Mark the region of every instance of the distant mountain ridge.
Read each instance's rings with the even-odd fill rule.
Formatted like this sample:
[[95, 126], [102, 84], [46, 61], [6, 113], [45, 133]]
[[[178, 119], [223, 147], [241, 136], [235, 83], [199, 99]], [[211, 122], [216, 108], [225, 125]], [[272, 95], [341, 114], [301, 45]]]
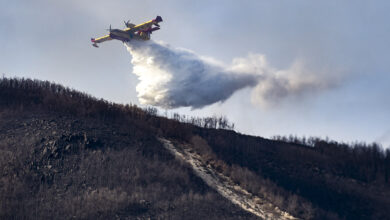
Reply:
[[257, 218], [222, 197], [195, 175], [189, 166], [178, 161], [164, 148], [157, 138], [162, 137], [176, 143], [186, 145], [199, 155], [204, 163], [231, 179], [238, 186], [267, 201], [298, 218], [307, 219], [386, 219], [390, 218], [386, 208], [390, 206], [390, 150], [384, 151], [375, 144], [357, 144], [353, 146], [312, 138], [308, 141], [296, 138], [273, 140], [239, 134], [231, 130], [234, 126], [224, 118], [185, 118], [178, 115], [171, 120], [157, 115], [154, 108], [142, 109], [134, 105], [122, 105], [109, 102], [50, 82], [37, 80], [0, 78], [0, 181], [1, 218], [64, 218], [139, 219], [156, 218], [179, 219], [240, 219]]

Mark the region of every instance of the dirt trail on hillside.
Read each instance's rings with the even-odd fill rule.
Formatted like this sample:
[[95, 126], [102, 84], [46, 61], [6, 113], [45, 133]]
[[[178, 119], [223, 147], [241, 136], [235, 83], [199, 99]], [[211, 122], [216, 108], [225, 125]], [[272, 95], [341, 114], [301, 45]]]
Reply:
[[253, 195], [241, 187], [237, 185], [228, 177], [216, 171], [209, 165], [203, 163], [199, 155], [190, 149], [182, 147], [175, 146], [168, 140], [160, 138], [159, 140], [163, 143], [164, 147], [170, 151], [174, 155], [190, 164], [197, 176], [198, 176], [210, 186], [223, 196], [246, 211], [250, 212], [259, 217], [265, 219], [298, 219], [283, 211], [277, 207], [265, 200], [259, 197]]

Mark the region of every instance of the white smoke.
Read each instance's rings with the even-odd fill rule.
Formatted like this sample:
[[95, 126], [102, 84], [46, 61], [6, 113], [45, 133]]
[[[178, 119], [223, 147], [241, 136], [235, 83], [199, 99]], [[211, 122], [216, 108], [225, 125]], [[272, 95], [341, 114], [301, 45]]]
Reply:
[[256, 54], [251, 54], [245, 58], [238, 58], [234, 59], [231, 65], [225, 65], [210, 58], [202, 57], [189, 50], [174, 48], [166, 44], [152, 41], [144, 42], [133, 41], [125, 44], [132, 57], [133, 73], [138, 76], [140, 81], [136, 88], [140, 103], [168, 108], [186, 107], [199, 108], [218, 102], [222, 102], [229, 98], [236, 91], [246, 87], [254, 87], [252, 94], [252, 102], [263, 105], [267, 105], [271, 103], [277, 103], [287, 97], [325, 89], [335, 84], [335, 80], [330, 80], [308, 71], [304, 67], [303, 63], [297, 62], [290, 68], [286, 70], [276, 70], [268, 65], [264, 55]]

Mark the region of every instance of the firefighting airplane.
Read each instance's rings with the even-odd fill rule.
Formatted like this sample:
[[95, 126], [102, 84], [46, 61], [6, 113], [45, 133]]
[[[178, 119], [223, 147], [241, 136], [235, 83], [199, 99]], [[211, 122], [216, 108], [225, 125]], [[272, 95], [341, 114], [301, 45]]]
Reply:
[[[152, 34], [152, 32], [160, 29], [160, 25], [158, 23], [163, 21], [161, 17], [162, 16], [158, 16], [154, 19], [138, 25], [133, 24], [128, 21], [123, 23], [125, 23], [126, 28], [122, 30], [118, 29], [111, 29], [111, 24], [109, 30], [109, 35], [97, 38], [91, 38], [92, 45], [95, 47], [98, 47], [97, 43], [101, 43], [110, 40], [114, 39], [119, 40], [123, 42], [127, 42], [134, 39], [135, 40], [150, 40], [150, 34]], [[157, 27], [152, 27], [154, 25]]]

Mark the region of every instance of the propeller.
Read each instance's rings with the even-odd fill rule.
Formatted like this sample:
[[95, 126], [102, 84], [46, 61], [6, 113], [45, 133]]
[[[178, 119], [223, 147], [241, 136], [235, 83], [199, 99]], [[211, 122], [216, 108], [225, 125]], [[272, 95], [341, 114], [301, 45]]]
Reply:
[[107, 28], [106, 30], [111, 32], [111, 23], [108, 30]]
[[130, 22], [130, 20], [126, 21], [128, 22], [124, 21], [125, 27], [128, 27]]

